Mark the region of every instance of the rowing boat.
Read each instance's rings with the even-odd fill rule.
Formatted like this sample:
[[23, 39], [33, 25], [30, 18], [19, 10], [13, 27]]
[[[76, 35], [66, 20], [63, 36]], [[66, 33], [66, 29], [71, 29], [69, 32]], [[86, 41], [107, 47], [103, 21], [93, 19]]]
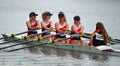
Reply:
[[[54, 44], [43, 44], [43, 45], [40, 45], [41, 47], [50, 47], [50, 48], [57, 48], [58, 49], [70, 50], [70, 51], [80, 51], [80, 52], [95, 53], [95, 54], [101, 54], [102, 55], [120, 56], [120, 52], [117, 51], [104, 51], [99, 49], [100, 49], [93, 46], [82, 46], [82, 45], [78, 45], [78, 44], [63, 44], [63, 43], [54, 43]], [[8, 35], [7, 34], [2, 34], [2, 35], [5, 41], [11, 41], [11, 40], [15, 40], [20, 38], [20, 36], [13, 37], [9, 38], [7, 37]], [[25, 42], [30, 40], [17, 40], [17, 41], [15, 41], [16, 43], [22, 43], [22, 42]], [[31, 44], [40, 44], [41, 42], [31, 42], [29, 43], [31, 45]], [[6, 38], [7, 37], [7, 38]]]

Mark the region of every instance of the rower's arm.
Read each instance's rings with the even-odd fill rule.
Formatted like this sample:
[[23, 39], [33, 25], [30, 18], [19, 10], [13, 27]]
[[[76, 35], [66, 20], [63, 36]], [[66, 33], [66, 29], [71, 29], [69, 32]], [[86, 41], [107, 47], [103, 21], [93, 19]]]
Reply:
[[76, 31], [74, 26], [72, 25], [71, 29], [75, 34], [79, 34], [80, 33]]
[[62, 33], [64, 32], [61, 30], [60, 31], [57, 23], [55, 23], [55, 28], [57, 32]]
[[38, 30], [40, 29], [40, 22], [41, 21], [37, 20], [37, 26], [34, 28]]
[[66, 27], [65, 31], [66, 29], [68, 31], [69, 30], [69, 26], [67, 22]]
[[84, 31], [84, 26], [82, 26], [81, 29], [80, 33], [83, 33]]
[[26, 23], [27, 27], [31, 30], [35, 30], [36, 28], [35, 27], [31, 27], [30, 22], [28, 20]]
[[42, 21], [41, 24], [42, 28], [46, 29], [44, 30], [48, 30], [50, 29], [43, 25], [43, 23]]
[[50, 28], [53, 28], [53, 24], [51, 20], [50, 23]]
[[89, 46], [93, 45], [92, 41], [93, 43], [93, 37], [95, 36], [95, 32], [94, 31], [91, 35], [90, 40], [88, 45], [91, 45]]

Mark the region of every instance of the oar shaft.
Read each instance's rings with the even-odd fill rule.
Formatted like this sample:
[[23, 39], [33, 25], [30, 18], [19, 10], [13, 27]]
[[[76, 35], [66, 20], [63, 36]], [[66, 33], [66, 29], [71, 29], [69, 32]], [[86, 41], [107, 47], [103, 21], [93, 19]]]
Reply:
[[0, 50], [5, 49], [11, 47], [18, 46], [16, 45], [26, 44], [32, 42], [34, 40], [29, 41], [25, 42], [12, 45], [0, 48]]
[[6, 51], [7, 52], [17, 51], [22, 49], [35, 47], [36, 46], [44, 45], [45, 44], [49, 44], [47, 43], [42, 43], [40, 44], [34, 45], [22, 47], [22, 48], [15, 49]]
[[0, 38], [0, 40], [3, 39], [5, 38]]
[[[27, 48], [31, 48], [36, 46], [40, 46], [46, 44], [51, 44], [48, 42], [44, 43], [34, 45], [28, 46], [27, 46], [20, 48], [11, 50], [5, 51], [7, 52], [11, 52], [16, 51]], [[69, 39], [71, 38], [67, 38], [58, 40], [58, 41], [67, 40], [65, 39]]]
[[21, 39], [14, 39], [16, 40], [11, 40], [6, 42], [0, 43], [0, 45], [6, 44], [12, 42], [20, 40]]
[[[12, 42], [20, 40], [21, 39], [16, 39], [14, 40], [9, 41], [1, 43], [0, 44], [1, 45], [6, 44]], [[43, 34], [47, 32], [43, 32], [41, 33], [30, 36], [31, 37], [37, 36]]]
[[[12, 45], [1, 48], [0, 49], [0, 50], [5, 49], [10, 47], [17, 46], [22, 44], [26, 44], [34, 41], [35, 40], [33, 40], [25, 42]], [[42, 38], [44, 39], [55, 36], [56, 35], [52, 35], [50, 36]], [[36, 34], [38, 35], [42, 34], [41, 32], [40, 34]]]
[[[9, 50], [5, 52], [10, 52], [20, 50], [22, 49], [29, 48], [42, 45], [47, 44], [51, 44], [49, 42], [45, 42], [47, 43], [43, 43], [34, 45], [29, 46], [16, 49]], [[57, 41], [60, 41], [72, 38], [73, 37], [69, 37], [69, 38], [60, 39]], [[54, 40], [51, 42], [54, 43]], [[53, 34], [52, 36], [54, 36]]]
[[[12, 34], [11, 35], [15, 36], [20, 35], [26, 33], [30, 32], [28, 31], [33, 31], [31, 30], [23, 32], [20, 33]], [[0, 40], [5, 38], [3, 37], [4, 38], [0, 38]], [[6, 37], [7, 38], [10, 36]]]
[[31, 30], [23, 32], [20, 33], [15, 34], [17, 35], [20, 35], [26, 33], [27, 33]]

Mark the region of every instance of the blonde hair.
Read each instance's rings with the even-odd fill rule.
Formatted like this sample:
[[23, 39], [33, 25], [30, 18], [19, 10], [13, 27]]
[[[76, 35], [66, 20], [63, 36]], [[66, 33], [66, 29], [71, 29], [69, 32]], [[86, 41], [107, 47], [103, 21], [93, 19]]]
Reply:
[[48, 11], [42, 13], [42, 19], [45, 20], [46, 18], [46, 12]]

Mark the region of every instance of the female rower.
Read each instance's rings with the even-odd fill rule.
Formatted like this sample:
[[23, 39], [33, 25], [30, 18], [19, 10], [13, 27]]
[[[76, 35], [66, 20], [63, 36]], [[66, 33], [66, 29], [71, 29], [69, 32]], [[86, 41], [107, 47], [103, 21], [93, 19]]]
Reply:
[[107, 34], [105, 27], [104, 29], [104, 25], [100, 22], [97, 22], [96, 26], [96, 30], [92, 33], [91, 38], [89, 44], [89, 45], [98, 46], [103, 45], [107, 45], [108, 39], [109, 39], [108, 36], [108, 32]]
[[[50, 19], [53, 14], [49, 13], [51, 12], [45, 11], [47, 12], [42, 13], [42, 17], [43, 21], [41, 22], [42, 32], [44, 32], [46, 30], [50, 31], [53, 27], [52, 22], [51, 20], [50, 22]], [[49, 35], [51, 33], [45, 33], [47, 34], [43, 34], [42, 36]]]
[[[74, 18], [74, 25], [71, 26], [71, 34], [82, 35], [84, 30], [84, 26], [82, 25], [80, 21], [80, 17], [78, 16], [74, 16], [73, 20]], [[77, 38], [70, 39], [70, 43], [79, 44], [85, 45], [85, 42], [79, 37], [75, 37]]]
[[[63, 12], [59, 12], [58, 17], [59, 21], [56, 23], [55, 24], [55, 28], [57, 33], [61, 33], [61, 35], [57, 35], [56, 38], [66, 38], [66, 35], [65, 37], [64, 33], [69, 30], [69, 28], [68, 24], [66, 20], [66, 18]], [[67, 43], [67, 40], [64, 40], [61, 42], [66, 43]], [[62, 34], [62, 33], [63, 33], [64, 34]]]
[[[37, 16], [39, 15], [34, 12], [31, 12], [29, 15], [29, 21], [26, 22], [26, 23], [28, 30], [32, 30], [33, 31], [29, 31], [27, 35], [27, 36], [31, 36], [38, 33], [36, 32], [38, 31], [35, 31], [40, 29], [40, 21], [38, 20], [36, 20], [36, 16]], [[37, 38], [37, 36], [34, 37]]]

